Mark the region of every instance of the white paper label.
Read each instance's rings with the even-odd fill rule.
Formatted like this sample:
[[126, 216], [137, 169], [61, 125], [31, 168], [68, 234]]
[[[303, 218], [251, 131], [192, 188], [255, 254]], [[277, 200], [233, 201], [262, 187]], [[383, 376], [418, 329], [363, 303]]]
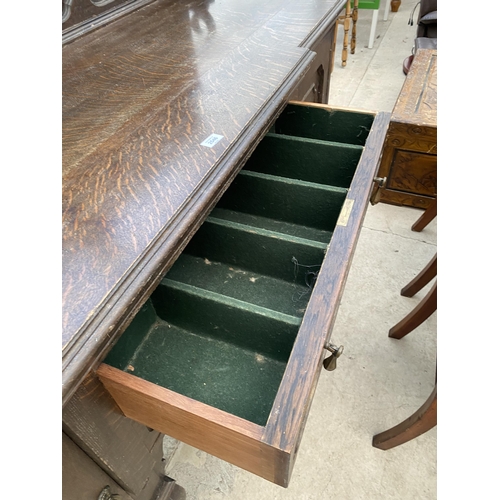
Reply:
[[223, 137], [224, 136], [216, 134], [212, 134], [204, 140], [201, 144], [203, 146], [208, 147], [212, 147], [216, 145]]

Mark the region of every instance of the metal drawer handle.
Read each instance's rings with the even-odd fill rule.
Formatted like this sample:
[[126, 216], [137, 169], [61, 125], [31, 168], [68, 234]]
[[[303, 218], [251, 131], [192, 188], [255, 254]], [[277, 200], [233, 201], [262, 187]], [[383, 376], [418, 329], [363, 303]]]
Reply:
[[373, 205], [377, 204], [380, 200], [381, 196], [381, 190], [385, 188], [387, 183], [387, 177], [376, 177], [372, 180], [375, 184], [373, 188], [372, 193], [370, 199], [370, 203]]
[[325, 345], [325, 349], [332, 353], [330, 357], [323, 359], [323, 365], [326, 370], [331, 371], [335, 370], [337, 364], [337, 360], [343, 352], [344, 346], [342, 345], [338, 347], [330, 343]]

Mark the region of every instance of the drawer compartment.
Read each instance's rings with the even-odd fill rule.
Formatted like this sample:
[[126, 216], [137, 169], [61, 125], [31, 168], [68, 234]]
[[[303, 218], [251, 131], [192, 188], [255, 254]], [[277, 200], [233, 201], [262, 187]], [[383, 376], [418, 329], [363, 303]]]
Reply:
[[[290, 103], [239, 173], [195, 235], [98, 369], [98, 375], [126, 416], [259, 475], [282, 486], [287, 487], [319, 374], [351, 259], [366, 208], [388, 121], [386, 114], [358, 113], [300, 103]], [[343, 119], [349, 123], [349, 134], [326, 130], [320, 137], [306, 137], [307, 121], [318, 112], [345, 117], [333, 125], [326, 121], [322, 127], [342, 128]], [[293, 117], [293, 126], [287, 127], [285, 116]]]
[[372, 127], [374, 119], [373, 114], [345, 109], [336, 109], [323, 106], [311, 105], [306, 107], [291, 106], [284, 110], [275, 123], [274, 129], [276, 133], [347, 144], [364, 146]]
[[127, 331], [128, 340], [113, 350], [106, 362], [118, 368], [156, 384], [260, 425], [265, 425], [289, 356], [300, 320], [283, 314], [273, 314], [259, 307], [252, 307], [218, 294], [194, 287], [181, 284], [165, 279], [155, 292], [151, 300], [144, 306]]
[[299, 179], [306, 181], [328, 186], [349, 187], [360, 158], [363, 148], [358, 145], [344, 144], [315, 139], [310, 139], [269, 133], [261, 142], [247, 163], [244, 169], [288, 178]]

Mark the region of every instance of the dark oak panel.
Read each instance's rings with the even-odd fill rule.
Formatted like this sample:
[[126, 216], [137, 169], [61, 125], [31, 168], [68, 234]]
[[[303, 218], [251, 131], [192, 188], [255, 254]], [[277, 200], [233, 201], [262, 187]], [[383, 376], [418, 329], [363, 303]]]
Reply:
[[77, 499], [82, 500], [96, 500], [107, 485], [111, 494], [118, 494], [122, 500], [135, 500], [116, 483], [89, 457], [64, 433], [62, 435], [62, 498], [65, 500]]
[[164, 476], [162, 458], [162, 435], [156, 431], [151, 431], [138, 423], [124, 417], [121, 411], [114, 402], [95, 375], [91, 374], [85, 380], [63, 410], [62, 419], [64, 432], [90, 457], [103, 468], [114, 481], [138, 500], [148, 500], [152, 497], [157, 485]]

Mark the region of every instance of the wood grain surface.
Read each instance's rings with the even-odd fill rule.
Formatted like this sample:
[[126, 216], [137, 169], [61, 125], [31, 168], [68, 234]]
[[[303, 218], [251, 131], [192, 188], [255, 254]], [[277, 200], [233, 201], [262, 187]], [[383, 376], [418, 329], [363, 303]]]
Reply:
[[332, 237], [307, 308], [284, 375], [283, 380], [273, 406], [263, 439], [267, 443], [287, 452], [291, 455], [287, 473], [289, 478], [310, 408], [321, 369], [325, 352], [324, 347], [331, 337], [333, 326], [366, 210], [375, 172], [382, 152], [382, 147], [390, 117], [389, 113], [379, 113], [375, 118], [355, 175], [347, 196], [347, 200], [353, 200], [353, 207], [345, 225], [338, 224]]
[[387, 178], [386, 187], [380, 191], [380, 201], [398, 205], [404, 205], [419, 208], [428, 208], [437, 195], [437, 156], [438, 152], [437, 135], [437, 50], [418, 50], [392, 113], [378, 175]]
[[437, 50], [420, 49], [416, 54], [406, 80], [394, 108], [392, 117], [394, 121], [416, 125], [425, 125], [436, 128], [437, 126]]
[[[315, 56], [306, 45], [322, 37], [342, 8], [341, 0], [306, 2], [282, 0], [220, 3], [159, 0], [63, 46], [63, 303], [62, 308], [63, 402], [67, 401], [87, 372], [96, 365], [142, 304], [203, 220], [285, 104]], [[223, 138], [211, 148], [200, 144], [213, 133]]]

